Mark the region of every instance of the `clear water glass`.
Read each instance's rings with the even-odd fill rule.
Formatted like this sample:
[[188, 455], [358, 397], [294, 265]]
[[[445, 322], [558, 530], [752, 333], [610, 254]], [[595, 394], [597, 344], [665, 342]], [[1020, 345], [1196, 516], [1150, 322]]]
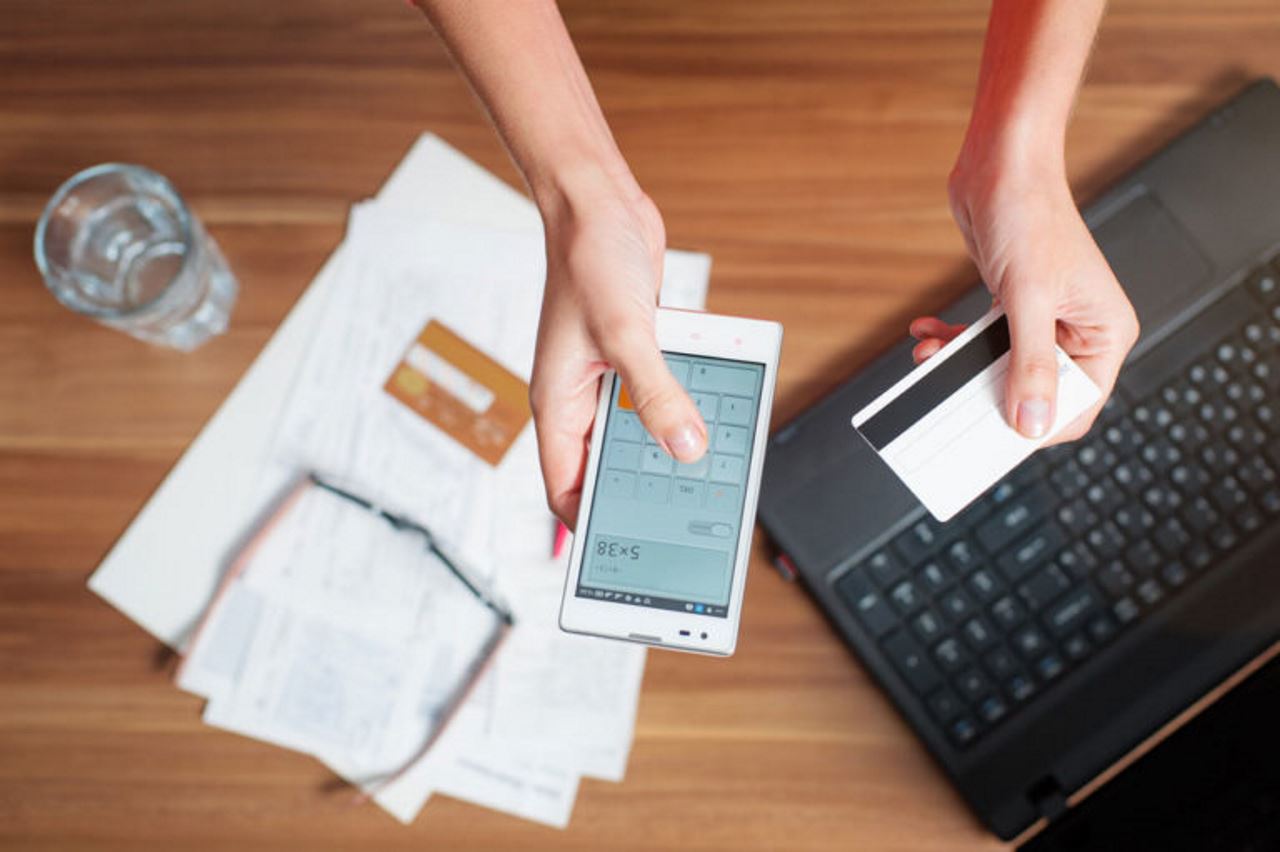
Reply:
[[35, 260], [49, 290], [68, 308], [147, 342], [189, 351], [226, 330], [239, 287], [216, 245], [167, 179], [142, 166], [110, 163], [96, 166], [76, 174], [54, 193], [38, 222], [35, 238]]

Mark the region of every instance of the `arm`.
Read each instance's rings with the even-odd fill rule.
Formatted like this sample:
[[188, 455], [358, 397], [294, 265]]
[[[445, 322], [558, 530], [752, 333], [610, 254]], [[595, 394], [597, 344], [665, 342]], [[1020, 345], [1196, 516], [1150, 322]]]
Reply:
[[610, 365], [623, 377], [643, 423], [671, 455], [684, 462], [697, 460], [706, 449], [706, 428], [693, 403], [668, 370], [656, 344], [654, 316], [666, 240], [660, 213], [636, 182], [615, 143], [553, 0], [415, 0], [437, 31], [479, 97], [527, 183], [545, 224], [547, 277], [530, 393], [549, 505], [571, 527], [575, 518], [600, 377]]
[[[1013, 426], [1029, 437], [1041, 437], [1053, 422], [1057, 380], [1053, 343], [1062, 346], [1108, 396], [1124, 359], [1137, 337], [1138, 325], [1133, 309], [1077, 211], [1065, 174], [1065, 131], [1105, 0], [994, 0], [970, 124], [949, 184], [952, 211], [984, 282], [1008, 312], [1012, 346], [1006, 415]], [[915, 351], [918, 361], [931, 355], [958, 330], [929, 317], [912, 322], [911, 333], [922, 340]], [[1066, 428], [1057, 440], [1071, 440], [1084, 434], [1097, 414], [1097, 408]]]

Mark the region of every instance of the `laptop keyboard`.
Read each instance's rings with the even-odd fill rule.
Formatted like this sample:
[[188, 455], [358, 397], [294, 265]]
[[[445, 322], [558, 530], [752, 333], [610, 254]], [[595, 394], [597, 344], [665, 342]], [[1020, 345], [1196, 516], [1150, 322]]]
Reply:
[[1040, 451], [946, 526], [926, 516], [834, 581], [839, 595], [902, 678], [958, 748], [970, 746], [1043, 694], [1126, 630], [1190, 586], [1280, 513], [1280, 260], [1256, 270], [1244, 284], [1249, 296], [1235, 290], [1178, 333], [1179, 340], [1156, 350], [1162, 360], [1175, 351], [1176, 369], [1161, 368], [1160, 382], [1147, 382], [1136, 400], [1117, 388], [1089, 434], [1077, 442]]

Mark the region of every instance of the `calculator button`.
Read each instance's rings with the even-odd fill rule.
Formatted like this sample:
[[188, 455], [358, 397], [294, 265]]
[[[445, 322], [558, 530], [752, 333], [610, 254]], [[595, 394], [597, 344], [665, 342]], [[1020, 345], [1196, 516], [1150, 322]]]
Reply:
[[715, 432], [715, 445], [714, 449], [718, 452], [726, 452], [738, 454], [745, 454], [747, 447], [747, 430], [741, 427], [722, 425], [717, 425]]
[[636, 478], [635, 474], [627, 471], [607, 470], [601, 479], [601, 493], [606, 496], [613, 497], [629, 498], [633, 496], [635, 489]]
[[701, 362], [694, 362], [689, 386], [691, 390], [744, 395], [752, 395], [756, 392], [757, 372], [750, 369], [712, 365]]
[[644, 449], [642, 470], [647, 473], [668, 474], [672, 472], [674, 461], [666, 452], [659, 447], [646, 445]]
[[641, 445], [619, 442], [610, 445], [607, 460], [608, 467], [618, 469], [629, 469], [634, 470], [640, 468]]
[[717, 417], [719, 402], [719, 397], [713, 394], [694, 392], [690, 395], [705, 422], [710, 423], [714, 421]]
[[750, 400], [742, 397], [727, 396], [722, 398], [720, 405], [720, 420], [727, 424], [744, 426], [749, 424], [752, 413], [752, 404]]
[[707, 507], [711, 510], [728, 513], [733, 513], [737, 511], [741, 503], [740, 489], [736, 486], [728, 485], [714, 484], [708, 486]]
[[710, 477], [713, 481], [735, 483], [742, 481], [744, 465], [744, 461], [741, 457], [716, 454], [713, 458], [711, 464]]
[[676, 506], [690, 508], [700, 508], [703, 502], [705, 487], [704, 482], [687, 479], [679, 478], [674, 481], [672, 503]]
[[705, 479], [709, 471], [711, 462], [711, 453], [705, 453], [698, 461], [691, 463], [676, 463], [675, 468], [676, 475], [692, 479]]
[[668, 477], [645, 474], [639, 476], [639, 498], [647, 502], [658, 503], [666, 503], [669, 497], [670, 481]]
[[686, 359], [677, 357], [668, 356], [664, 356], [667, 362], [668, 367], [678, 382], [682, 385], [687, 386], [690, 366], [690, 362]]
[[640, 442], [644, 439], [645, 431], [638, 416], [634, 413], [625, 411], [615, 411], [610, 421], [610, 439]]

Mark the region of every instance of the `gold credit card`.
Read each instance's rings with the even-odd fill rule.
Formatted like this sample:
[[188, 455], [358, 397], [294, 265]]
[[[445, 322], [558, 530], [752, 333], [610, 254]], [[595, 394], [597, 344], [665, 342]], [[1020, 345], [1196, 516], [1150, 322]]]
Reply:
[[493, 466], [498, 465], [531, 417], [527, 383], [438, 321], [431, 320], [411, 345], [384, 385], [384, 390]]

